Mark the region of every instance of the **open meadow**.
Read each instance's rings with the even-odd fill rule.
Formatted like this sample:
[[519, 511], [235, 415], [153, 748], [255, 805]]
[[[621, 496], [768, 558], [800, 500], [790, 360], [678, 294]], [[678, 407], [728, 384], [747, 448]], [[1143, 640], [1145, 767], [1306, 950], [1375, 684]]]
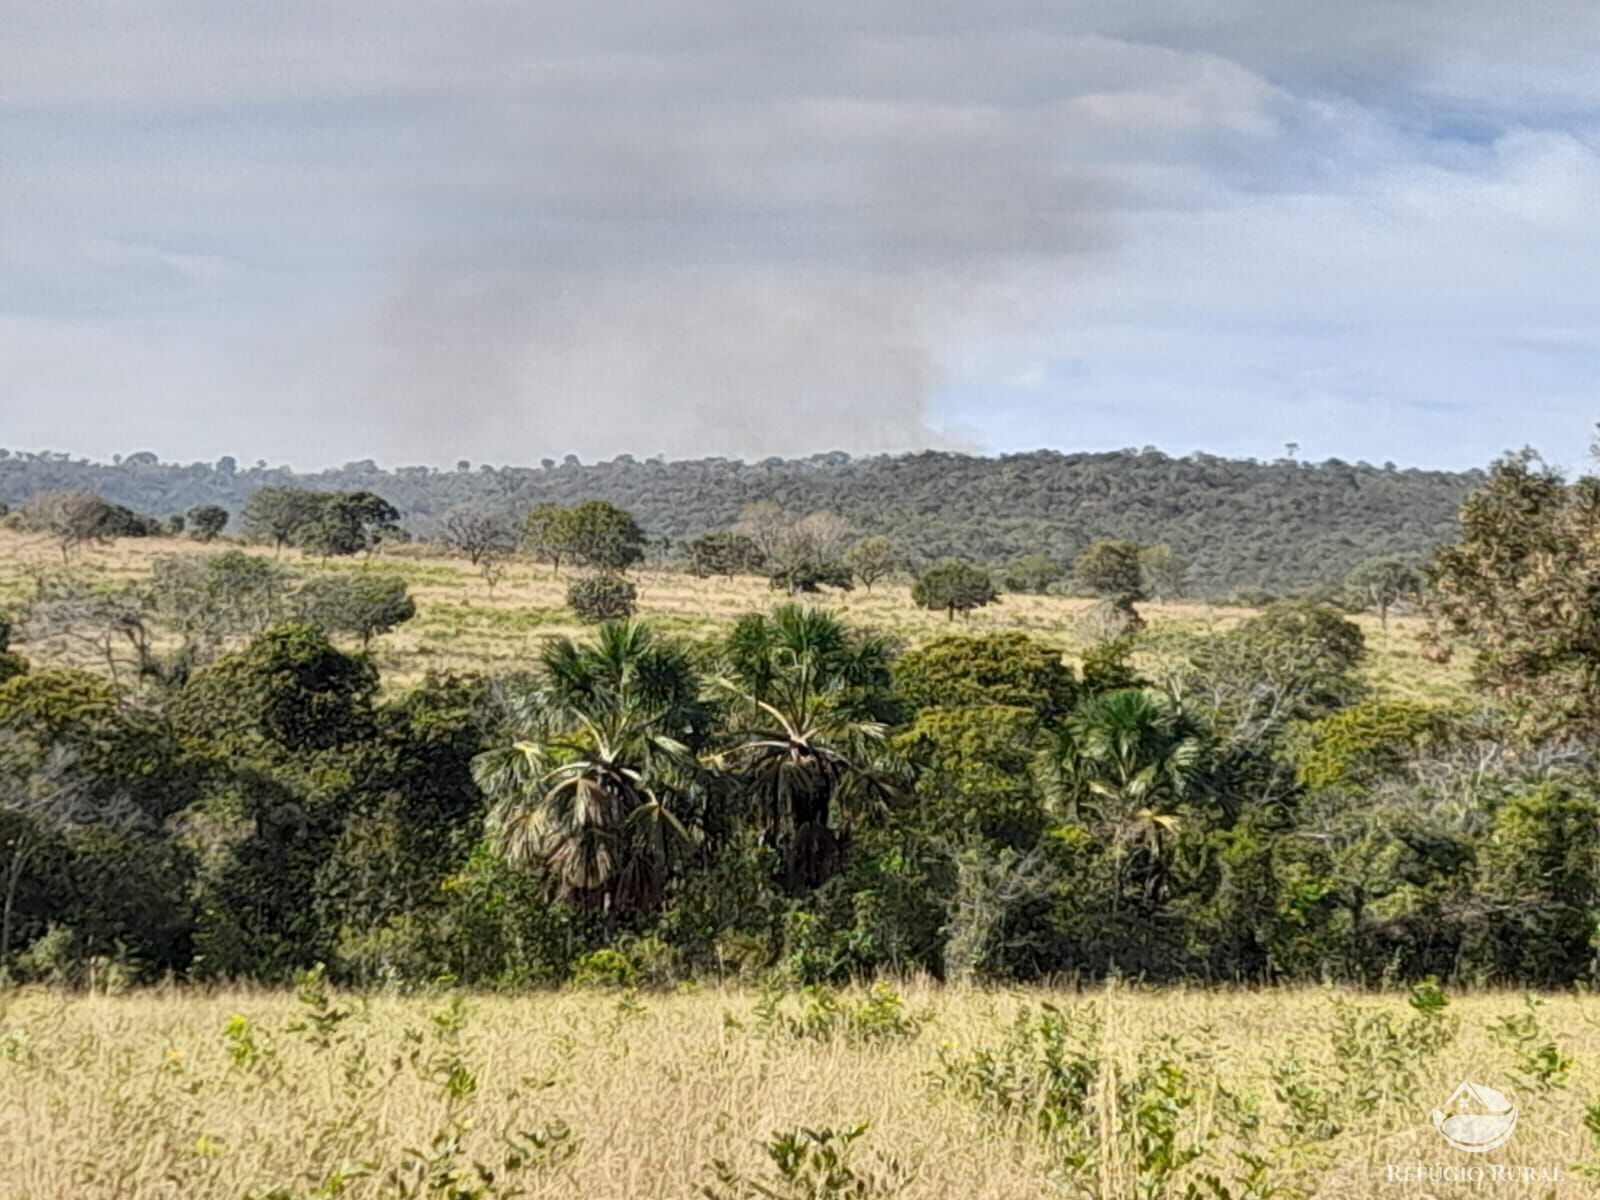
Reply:
[[[586, 629], [564, 604], [571, 575], [521, 557], [509, 560], [493, 588], [469, 562], [428, 543], [397, 547], [368, 559], [321, 559], [288, 549], [278, 556], [285, 565], [302, 572], [385, 571], [403, 576], [418, 606], [416, 618], [374, 641], [375, 658], [387, 688], [403, 687], [432, 670], [503, 672], [530, 667], [541, 644], [557, 636], [582, 637]], [[1007, 593], [999, 603], [951, 623], [942, 613], [917, 608], [905, 582], [883, 582], [870, 590], [828, 591], [806, 598], [852, 623], [889, 633], [910, 647], [950, 632], [977, 634], [1017, 630], [1059, 647], [1074, 661], [1096, 637], [1083, 618], [1095, 601], [1077, 597]], [[669, 631], [700, 639], [728, 627], [740, 615], [769, 608], [781, 599], [761, 576], [699, 579], [685, 572], [646, 568], [635, 570], [641, 615]], [[1368, 654], [1360, 673], [1381, 696], [1442, 704], [1464, 696], [1466, 675], [1463, 663], [1430, 663], [1419, 651], [1420, 618], [1392, 614], [1385, 629], [1371, 613], [1352, 616], [1366, 636]], [[271, 548], [220, 542], [203, 545], [185, 538], [128, 538], [109, 546], [85, 546], [65, 566], [110, 584], [147, 578], [156, 557], [215, 554], [235, 549], [272, 557]], [[1184, 640], [1221, 631], [1250, 616], [1255, 609], [1197, 602], [1139, 603], [1147, 625], [1135, 660], [1153, 671]], [[62, 556], [52, 539], [0, 528], [0, 605], [20, 605], [30, 593], [37, 573], [63, 570]], [[95, 655], [81, 644], [63, 643], [25, 648], [42, 665], [97, 666]]]
[[[292, 993], [136, 991], [122, 996], [28, 990], [0, 998], [0, 1196], [40, 1200], [141, 1200], [159, 1197], [586, 1197], [597, 1200], [705, 1197], [794, 1200], [1066, 1197], [1151, 1198], [1526, 1196], [1590, 1196], [1600, 1084], [1600, 1015], [1591, 999], [1554, 995], [1532, 1005], [1515, 993], [1378, 996], [1318, 990], [969, 990], [910, 984], [905, 989], [777, 994], [709, 987], [667, 994], [597, 989], [505, 996], [329, 994], [313, 979]], [[1511, 1140], [1484, 1155], [1451, 1149], [1429, 1117], [1466, 1080], [1502, 1091], [1518, 1110]], [[1515, 1171], [1516, 1181], [1471, 1185], [1423, 1180], [1430, 1169]]]

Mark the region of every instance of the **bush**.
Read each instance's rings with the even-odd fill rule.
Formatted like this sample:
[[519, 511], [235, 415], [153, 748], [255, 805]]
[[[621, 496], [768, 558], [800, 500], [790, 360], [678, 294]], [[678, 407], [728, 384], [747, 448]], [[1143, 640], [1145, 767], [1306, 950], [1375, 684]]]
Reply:
[[633, 616], [637, 609], [637, 589], [631, 582], [612, 575], [595, 575], [577, 579], [568, 587], [567, 604], [583, 622], [596, 624], [610, 620], [622, 620]]
[[638, 971], [622, 952], [611, 948], [602, 948], [581, 956], [574, 964], [570, 979], [571, 984], [576, 987], [599, 988], [626, 988], [634, 986], [638, 981]]

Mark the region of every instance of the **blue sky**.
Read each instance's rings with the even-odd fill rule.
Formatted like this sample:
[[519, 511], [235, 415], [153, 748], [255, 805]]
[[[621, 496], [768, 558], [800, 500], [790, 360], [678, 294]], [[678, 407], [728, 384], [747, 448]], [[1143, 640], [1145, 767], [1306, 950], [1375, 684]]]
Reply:
[[879, 0], [788, 6], [649, 0], [618, 6], [466, 0], [11, 2], [0, 51], [0, 444], [102, 456], [148, 448], [170, 458], [258, 457], [312, 467], [366, 457], [397, 463], [528, 462], [547, 456], [799, 454], [940, 446], [984, 450], [1145, 446], [1272, 458], [1297, 442], [1303, 457], [1468, 467], [1525, 442], [1577, 465], [1600, 412], [1600, 17], [1589, 0], [1289, 3], [1261, 0], [933, 3]]

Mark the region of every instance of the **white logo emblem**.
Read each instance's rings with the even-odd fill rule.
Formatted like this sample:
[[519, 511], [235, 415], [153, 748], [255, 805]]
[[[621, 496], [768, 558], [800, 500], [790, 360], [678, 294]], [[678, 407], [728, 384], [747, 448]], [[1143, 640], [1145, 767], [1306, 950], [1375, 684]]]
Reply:
[[1509, 1098], [1498, 1090], [1472, 1082], [1463, 1082], [1446, 1102], [1444, 1111], [1436, 1109], [1431, 1113], [1434, 1126], [1452, 1147], [1470, 1153], [1483, 1153], [1501, 1146], [1511, 1137], [1519, 1111]]

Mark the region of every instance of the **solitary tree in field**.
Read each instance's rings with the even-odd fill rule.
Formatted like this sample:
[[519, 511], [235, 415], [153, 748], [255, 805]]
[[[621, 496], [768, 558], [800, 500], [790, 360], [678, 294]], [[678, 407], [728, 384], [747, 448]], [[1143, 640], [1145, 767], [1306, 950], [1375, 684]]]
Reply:
[[568, 527], [571, 511], [548, 501], [531, 507], [523, 519], [521, 533], [522, 548], [537, 560], [551, 563], [554, 570], [559, 573], [561, 562], [568, 552]]
[[195, 540], [208, 544], [221, 534], [229, 519], [228, 510], [216, 505], [198, 505], [188, 510], [186, 517], [188, 531]]
[[460, 508], [448, 513], [442, 524], [443, 541], [467, 557], [472, 565], [477, 566], [485, 559], [508, 551], [516, 545], [516, 536], [509, 520], [503, 515], [476, 508]]
[[298, 531], [319, 516], [322, 495], [303, 489], [270, 485], [260, 489], [249, 497], [241, 516], [244, 531], [251, 539], [271, 543], [277, 552], [295, 540]]
[[380, 542], [399, 534], [399, 511], [376, 493], [362, 490], [330, 493], [321, 497], [311, 519], [297, 526], [292, 536], [295, 543], [305, 550], [325, 556], [345, 556], [360, 553], [370, 554]]
[[989, 574], [970, 564], [951, 559], [940, 562], [919, 577], [914, 586], [912, 595], [915, 603], [930, 610], [946, 610], [948, 619], [953, 620], [957, 611], [967, 616], [974, 609], [996, 602], [999, 597]]
[[603, 571], [619, 573], [643, 560], [646, 540], [643, 530], [631, 513], [604, 500], [592, 500], [573, 507], [562, 525], [562, 535], [567, 552], [576, 563]]
[[[35, 495], [22, 510], [23, 528], [54, 535], [65, 562], [72, 551], [85, 544], [110, 541], [120, 532], [129, 532], [121, 527], [117, 508], [92, 491], [82, 490], [43, 491]], [[122, 513], [133, 516], [123, 508]]]
[[901, 569], [903, 557], [898, 549], [890, 539], [881, 535], [874, 535], [860, 540], [853, 544], [844, 556], [844, 564], [869, 592], [874, 584]]
[[576, 578], [567, 589], [567, 605], [586, 623], [596, 624], [607, 621], [623, 620], [633, 616], [637, 608], [637, 590], [633, 583], [619, 576], [606, 573], [595, 573]]
[[1417, 569], [1395, 558], [1373, 558], [1365, 561], [1353, 569], [1346, 578], [1346, 588], [1352, 598], [1363, 607], [1370, 607], [1378, 612], [1381, 627], [1386, 629], [1388, 612], [1396, 603], [1420, 593], [1423, 586], [1423, 577]]
[[416, 616], [416, 606], [402, 577], [362, 569], [355, 572], [319, 575], [307, 581], [295, 595], [295, 606], [300, 619], [329, 633], [351, 633], [360, 637], [363, 647], [367, 647], [374, 636], [391, 630]]
[[755, 543], [764, 559], [770, 562], [779, 556], [783, 548], [783, 543], [794, 523], [795, 517], [775, 502], [764, 500], [746, 505], [741, 511], [738, 519], [732, 528], [733, 532], [748, 537]]

